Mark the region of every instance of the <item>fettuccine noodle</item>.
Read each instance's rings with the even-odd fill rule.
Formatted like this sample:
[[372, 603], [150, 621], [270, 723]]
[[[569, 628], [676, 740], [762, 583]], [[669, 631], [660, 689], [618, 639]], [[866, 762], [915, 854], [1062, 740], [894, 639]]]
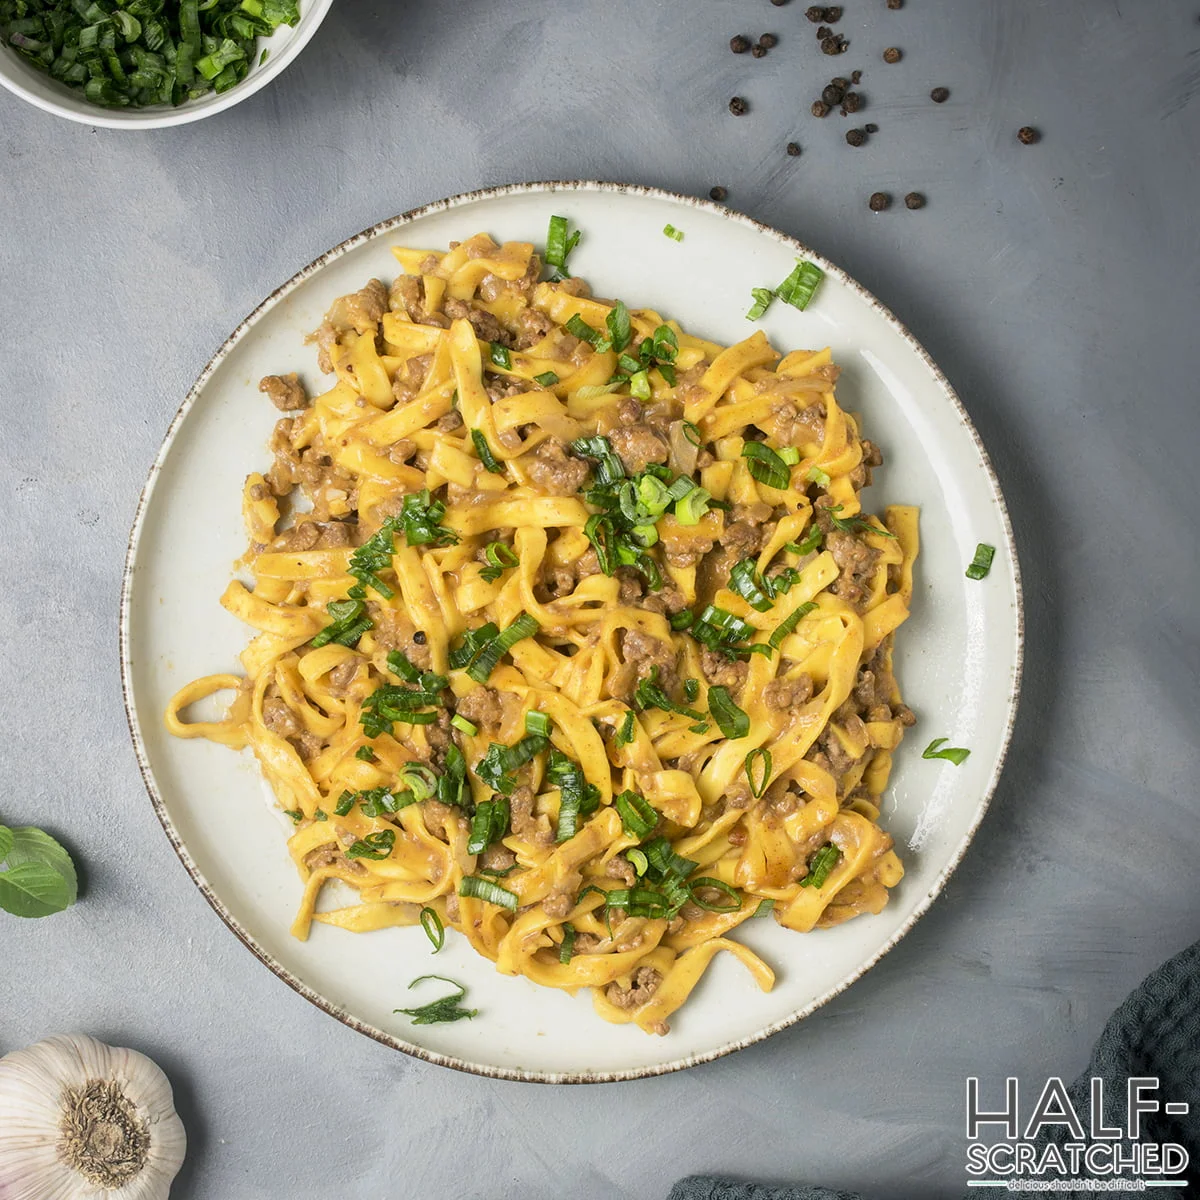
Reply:
[[[443, 253], [396, 249], [403, 272], [388, 290], [377, 280], [335, 304], [315, 336], [320, 366], [337, 380], [311, 401], [296, 376], [268, 377], [261, 386], [281, 410], [270, 469], [245, 482], [249, 585], [231, 581], [220, 602], [257, 632], [241, 656], [245, 675], [217, 674], [191, 682], [170, 701], [165, 720], [172, 733], [252, 750], [294, 828], [288, 844], [304, 885], [293, 934], [306, 939], [314, 922], [357, 932], [428, 921], [457, 930], [501, 972], [570, 991], [589, 987], [599, 1016], [661, 1034], [717, 953], [729, 952], [769, 991], [773, 969], [729, 935], [758, 914], [801, 933], [881, 910], [904, 870], [877, 818], [893, 755], [913, 714], [902, 704], [891, 669], [893, 632], [909, 613], [918, 543], [916, 509], [889, 506], [882, 521], [862, 513], [859, 495], [881, 457], [834, 398], [837, 370], [827, 349], [776, 354], [761, 331], [727, 348], [691, 335], [654, 312], [595, 298], [578, 278], [544, 281], [534, 246], [475, 236]], [[224, 691], [234, 698], [222, 721], [188, 722], [187, 706]], [[321, 895], [332, 880], [349, 886], [355, 902], [331, 908]]]

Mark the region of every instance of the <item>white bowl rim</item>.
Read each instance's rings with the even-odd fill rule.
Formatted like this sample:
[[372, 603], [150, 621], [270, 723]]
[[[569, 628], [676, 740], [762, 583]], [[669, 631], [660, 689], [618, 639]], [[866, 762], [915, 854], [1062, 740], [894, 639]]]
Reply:
[[[430, 1063], [495, 1079], [556, 1084], [620, 1082], [668, 1074], [720, 1058], [759, 1042], [801, 1021], [856, 982], [902, 939], [931, 906], [961, 862], [988, 809], [998, 784], [1015, 726], [1024, 658], [1024, 603], [1015, 540], [1008, 510], [997, 476], [982, 441], [956, 391], [922, 345], [888, 308], [843, 270], [799, 240], [753, 218], [710, 201], [652, 186], [593, 180], [549, 180], [495, 186], [459, 194], [421, 206], [375, 224], [326, 251], [269, 294], [227, 337], [192, 385], [170, 425], [140, 495], [128, 542], [120, 602], [119, 646], [124, 707], [141, 775], [157, 816], [183, 866], [215, 912], [252, 953], [287, 984], [321, 1010], [376, 1041]], [[801, 1008], [755, 1032], [712, 1049], [661, 1063], [615, 1071], [554, 1072], [492, 1066], [429, 1050], [373, 1026], [339, 1008], [301, 980], [257, 943], [218, 897], [186, 849], [158, 791], [138, 725], [134, 704], [129, 622], [135, 559], [149, 500], [181, 423], [198, 398], [213, 373], [258, 319], [329, 262], [375, 238], [387, 235], [422, 217], [496, 197], [560, 192], [627, 194], [672, 202], [711, 212], [761, 232], [812, 261], [867, 302], [917, 354], [947, 396], [978, 451], [995, 496], [1007, 548], [1012, 560], [1016, 626], [1016, 643], [1007, 699], [1008, 714], [998, 754], [972, 821], [946, 865], [899, 929], [880, 947], [831, 988]]]
[[[110, 109], [95, 105], [80, 96], [77, 109], [67, 102], [68, 97], [74, 99], [76, 93], [66, 89], [62, 104], [38, 94], [0, 67], [0, 86], [45, 112], [87, 126], [113, 129], [148, 130], [184, 125], [224, 112], [260, 90], [282, 73], [307, 45], [328, 14], [334, 0], [306, 0], [300, 20], [279, 54], [271, 54], [261, 69], [254, 69], [239, 83], [220, 96], [186, 102], [177, 108], [154, 106], [137, 109]], [[38, 72], [56, 89], [64, 86], [44, 72]], [[0, 52], [20, 58], [11, 47], [0, 45]], [[263, 49], [271, 49], [269, 38], [266, 43]], [[30, 70], [39, 69], [28, 63]]]

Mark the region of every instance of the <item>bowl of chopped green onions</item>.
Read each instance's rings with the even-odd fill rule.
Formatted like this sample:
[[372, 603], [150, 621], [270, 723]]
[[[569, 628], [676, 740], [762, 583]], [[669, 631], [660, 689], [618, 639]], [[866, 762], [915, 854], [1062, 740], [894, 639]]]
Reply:
[[47, 112], [93, 126], [150, 129], [191, 122], [221, 112], [265, 86], [299, 54], [323, 20], [334, 0], [0, 0], [0, 85]]

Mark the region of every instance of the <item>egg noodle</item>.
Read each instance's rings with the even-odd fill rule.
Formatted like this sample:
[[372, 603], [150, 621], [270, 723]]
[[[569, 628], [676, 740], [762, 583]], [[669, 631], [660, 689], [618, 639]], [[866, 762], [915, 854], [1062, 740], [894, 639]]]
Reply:
[[[661, 1034], [719, 951], [737, 957], [764, 991], [774, 986], [772, 968], [728, 934], [757, 915], [801, 933], [881, 910], [904, 871], [877, 819], [894, 752], [911, 717], [891, 675], [892, 633], [908, 614], [918, 542], [916, 509], [889, 506], [882, 521], [862, 513], [859, 496], [880, 456], [837, 403], [829, 349], [776, 354], [761, 331], [727, 348], [691, 335], [656, 313], [597, 298], [575, 277], [546, 281], [534, 246], [477, 235], [443, 253], [396, 248], [404, 275], [338, 300], [315, 335], [320, 363], [337, 381], [311, 402], [296, 376], [268, 377], [261, 386], [287, 415], [275, 427], [273, 467], [245, 482], [249, 585], [231, 581], [220, 603], [258, 632], [240, 656], [245, 673], [201, 677], [172, 697], [165, 719], [171, 733], [252, 750], [294, 829], [287, 844], [305, 885], [293, 934], [306, 939], [314, 922], [360, 932], [421, 922], [435, 940], [450, 926], [503, 973], [572, 992], [589, 987], [599, 1016]], [[235, 694], [222, 721], [185, 721], [187, 706], [225, 690]], [[350, 886], [356, 902], [329, 909], [331, 880]]]

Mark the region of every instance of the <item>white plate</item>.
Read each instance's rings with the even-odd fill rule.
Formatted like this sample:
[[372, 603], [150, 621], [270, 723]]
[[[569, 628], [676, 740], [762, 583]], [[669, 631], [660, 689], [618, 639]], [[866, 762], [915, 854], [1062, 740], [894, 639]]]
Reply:
[[[150, 474], [131, 536], [122, 606], [122, 666], [131, 731], [155, 809], [186, 868], [220, 916], [263, 962], [313, 1002], [364, 1033], [430, 1061], [507, 1078], [566, 1081], [626, 1079], [678, 1069], [750, 1044], [810, 1013], [874, 964], [924, 913], [962, 856], [994, 790], [1012, 726], [1021, 674], [1021, 605], [1017, 563], [1004, 501], [979, 437], [945, 378], [897, 319], [839, 269], [789, 237], [715, 205], [647, 189], [594, 183], [520, 185], [457, 197], [386, 222], [336, 247], [272, 294], [229, 338], [189, 392]], [[886, 456], [867, 507], [899, 502], [920, 504], [922, 543], [912, 617], [898, 635], [897, 671], [905, 697], [920, 719], [900, 750], [882, 816], [908, 871], [884, 913], [802, 936], [763, 919], [736, 931], [778, 971], [775, 991], [763, 995], [736, 961], [721, 955], [663, 1039], [599, 1020], [586, 993], [575, 997], [500, 974], [452, 934], [436, 959], [419, 927], [356, 935], [319, 925], [305, 944], [287, 933], [302, 890], [284, 844], [289, 822], [268, 807], [253, 759], [204, 742], [172, 739], [160, 716], [170, 695], [193, 676], [235, 670], [249, 632], [216, 602], [244, 545], [239, 494], [245, 475], [268, 464], [265, 442], [276, 414], [255, 389], [261, 375], [296, 369], [315, 384], [314, 351], [303, 342], [333, 299], [374, 276], [394, 277], [393, 244], [436, 248], [484, 229], [499, 240], [542, 241], [553, 213], [566, 214], [584, 235], [570, 265], [598, 291], [676, 318], [690, 331], [727, 344], [754, 331], [744, 316], [752, 287], [779, 283], [801, 254], [823, 266], [827, 277], [806, 313], [776, 303], [762, 324], [777, 349], [830, 346], [843, 371], [837, 392]], [[410, 1003], [409, 980], [430, 970], [464, 981], [478, 1019], [416, 1028], [392, 1010]], [[921, 749], [936, 735], [972, 750], [963, 766], [921, 758]], [[991, 575], [981, 583], [963, 575], [979, 541], [997, 547]], [[668, 221], [685, 232], [681, 243], [662, 235]]]

